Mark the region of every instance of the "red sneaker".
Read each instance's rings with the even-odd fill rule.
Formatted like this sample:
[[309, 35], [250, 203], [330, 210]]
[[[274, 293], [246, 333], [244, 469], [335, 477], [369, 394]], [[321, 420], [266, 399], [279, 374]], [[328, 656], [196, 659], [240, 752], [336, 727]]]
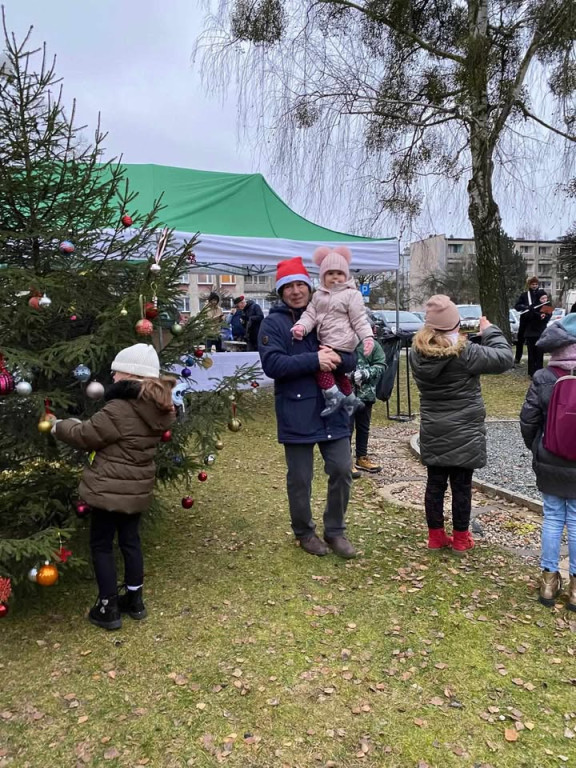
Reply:
[[464, 554], [468, 550], [474, 548], [475, 544], [469, 531], [459, 532], [461, 531], [453, 531], [453, 552], [457, 554]]
[[438, 529], [428, 529], [428, 549], [439, 549], [453, 546], [453, 538], [446, 535], [444, 528]]

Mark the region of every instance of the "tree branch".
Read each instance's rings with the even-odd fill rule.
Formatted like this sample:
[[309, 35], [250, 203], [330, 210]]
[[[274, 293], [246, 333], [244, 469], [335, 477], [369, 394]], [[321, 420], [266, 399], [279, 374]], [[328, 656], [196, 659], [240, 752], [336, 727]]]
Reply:
[[576, 142], [576, 134], [569, 134], [558, 129], [548, 123], [532, 113], [526, 108], [524, 104], [520, 102], [516, 102], [516, 106], [521, 110], [525, 117], [533, 120], [547, 129], [556, 134], [570, 141]]

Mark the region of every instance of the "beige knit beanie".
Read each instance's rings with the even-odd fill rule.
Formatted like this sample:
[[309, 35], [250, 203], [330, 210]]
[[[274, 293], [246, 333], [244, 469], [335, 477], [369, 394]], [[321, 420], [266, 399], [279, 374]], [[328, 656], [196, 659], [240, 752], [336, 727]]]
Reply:
[[145, 378], [159, 378], [160, 374], [160, 364], [158, 356], [154, 348], [151, 344], [139, 343], [121, 350], [117, 355], [111, 365], [111, 370], [115, 372], [121, 372]]
[[456, 306], [446, 295], [433, 295], [427, 302], [425, 306], [426, 311], [425, 320], [425, 325], [435, 330], [442, 331], [453, 331], [460, 325], [460, 316]]

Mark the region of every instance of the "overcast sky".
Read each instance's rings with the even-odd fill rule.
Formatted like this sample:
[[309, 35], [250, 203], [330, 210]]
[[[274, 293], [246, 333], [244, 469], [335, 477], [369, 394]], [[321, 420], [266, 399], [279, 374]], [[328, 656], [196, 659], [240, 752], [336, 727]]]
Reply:
[[[191, 63], [192, 46], [202, 26], [203, 8], [198, 0], [37, 0], [4, 0], [8, 27], [21, 36], [32, 23], [34, 43], [47, 42], [49, 52], [57, 55], [57, 71], [64, 79], [66, 99], [76, 98], [80, 120], [93, 126], [100, 111], [104, 129], [108, 131], [107, 147], [110, 157], [122, 154], [125, 162], [166, 164], [199, 169], [235, 172], [263, 172], [289, 204], [304, 215], [298, 201], [288, 197], [280, 179], [274, 179], [270, 169], [258, 166], [249, 147], [238, 147], [236, 135], [236, 110], [233, 96], [223, 105], [216, 99], [205, 95], [198, 75]], [[498, 195], [505, 226], [512, 236], [518, 236], [526, 225], [539, 230], [542, 237], [555, 237], [564, 232], [575, 214], [562, 197], [554, 195], [554, 182], [535, 174], [525, 176], [522, 181], [527, 191], [519, 193], [520, 185], [512, 183]], [[411, 240], [437, 231], [460, 236], [469, 235], [465, 195], [447, 205], [434, 205], [437, 194], [430, 195], [424, 215], [411, 233]], [[321, 212], [314, 217], [319, 224], [335, 227], [342, 226], [342, 218], [322, 220]], [[381, 235], [399, 235], [393, 228]]]

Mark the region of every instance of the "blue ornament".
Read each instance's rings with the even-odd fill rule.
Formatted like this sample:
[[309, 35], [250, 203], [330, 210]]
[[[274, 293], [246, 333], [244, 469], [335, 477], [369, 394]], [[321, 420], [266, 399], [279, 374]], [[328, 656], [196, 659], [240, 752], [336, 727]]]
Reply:
[[187, 366], [194, 366], [196, 361], [194, 357], [190, 356], [188, 356], [185, 361]]
[[59, 248], [62, 253], [67, 254], [71, 254], [75, 251], [75, 247], [73, 243], [69, 241], [65, 240], [60, 243]]
[[184, 367], [181, 371], [181, 376], [185, 378], [187, 378], [191, 376], [192, 372], [190, 368], [186, 367]]
[[74, 369], [73, 374], [76, 379], [81, 382], [85, 382], [89, 380], [91, 376], [91, 371], [85, 364], [80, 364]]
[[180, 456], [174, 456], [173, 459], [173, 463], [176, 465], [181, 465], [183, 461], [183, 458]]

